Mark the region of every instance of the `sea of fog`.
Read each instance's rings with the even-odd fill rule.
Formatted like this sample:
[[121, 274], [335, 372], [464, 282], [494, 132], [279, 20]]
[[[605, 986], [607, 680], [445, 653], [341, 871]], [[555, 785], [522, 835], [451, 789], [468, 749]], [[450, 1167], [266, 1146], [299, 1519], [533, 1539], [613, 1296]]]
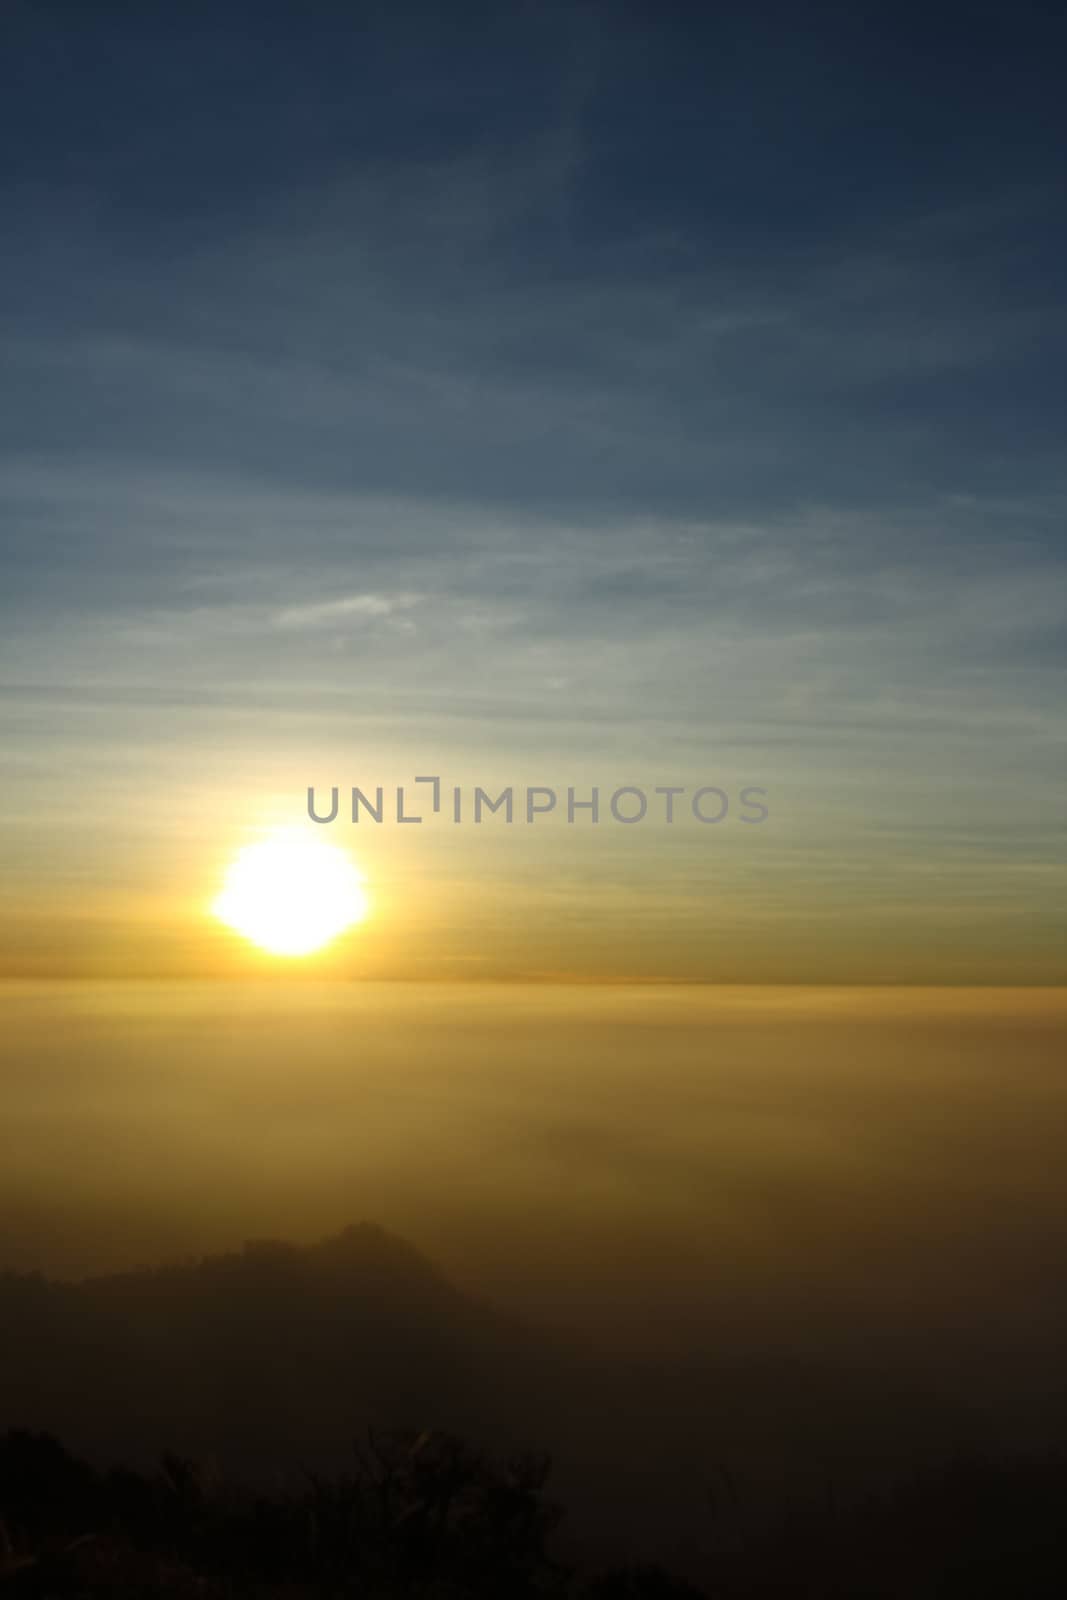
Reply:
[[944, 1375], [977, 1361], [985, 1373], [1012, 1373], [1011, 1414], [1021, 1430], [1037, 1425], [1067, 1328], [1067, 1191], [1063, 1160], [1067, 1107], [1067, 998], [1059, 991], [273, 983], [114, 983], [83, 981], [0, 985], [0, 1265], [70, 1277], [238, 1246], [247, 1238], [312, 1239], [369, 1218], [414, 1242], [457, 1282], [525, 1317], [638, 1353], [685, 1357], [702, 1350], [771, 1358], [862, 1361]]

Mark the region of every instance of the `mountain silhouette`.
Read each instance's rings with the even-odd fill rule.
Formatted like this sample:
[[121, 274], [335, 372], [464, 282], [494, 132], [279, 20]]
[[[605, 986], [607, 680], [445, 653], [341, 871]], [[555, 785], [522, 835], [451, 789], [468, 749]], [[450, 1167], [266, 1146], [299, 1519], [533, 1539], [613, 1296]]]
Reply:
[[[0, 1274], [0, 1581], [16, 1593], [142, 1593], [161, 1560], [182, 1579], [174, 1593], [267, 1593], [280, 1574], [312, 1585], [360, 1572], [376, 1594], [683, 1596], [695, 1591], [652, 1570], [571, 1586], [542, 1543], [555, 1521], [555, 1492], [569, 1511], [563, 1556], [598, 1563], [655, 1559], [661, 1552], [691, 1577], [714, 1577], [714, 1594], [829, 1593], [911, 1594], [914, 1569], [936, 1571], [939, 1595], [993, 1593], [978, 1581], [994, 1572], [997, 1593], [1060, 1594], [1066, 1559], [1060, 1534], [1064, 1463], [1004, 1460], [898, 1485], [888, 1496], [827, 1507], [824, 1482], [798, 1523], [791, 1510], [769, 1537], [726, 1468], [744, 1446], [775, 1467], [787, 1416], [854, 1417], [865, 1435], [879, 1426], [874, 1384], [834, 1372], [835, 1390], [809, 1371], [761, 1368], [743, 1381], [715, 1361], [659, 1367], [593, 1355], [548, 1332], [530, 1329], [453, 1286], [415, 1247], [366, 1222], [309, 1246], [254, 1239], [232, 1254], [61, 1284], [34, 1275]], [[543, 1445], [557, 1455], [551, 1500], [543, 1498]], [[915, 1397], [898, 1419], [907, 1435], [920, 1411]], [[91, 1467], [66, 1454], [52, 1434], [89, 1457]], [[810, 1568], [811, 1588], [794, 1588], [797, 1568]], [[237, 1481], [252, 1489], [251, 1500], [232, 1496]], [[883, 1409], [898, 1410], [893, 1392], [882, 1395]]]
[[178, 1449], [210, 1453], [246, 1470], [302, 1452], [317, 1461], [348, 1448], [353, 1435], [370, 1422], [497, 1426], [503, 1401], [522, 1392], [517, 1373], [536, 1357], [537, 1342], [507, 1318], [456, 1289], [411, 1245], [373, 1224], [362, 1223], [306, 1248], [272, 1239], [248, 1241], [238, 1252], [67, 1283], [8, 1273], [0, 1277], [0, 1418], [10, 1425], [54, 1428], [86, 1448], [120, 1449], [136, 1455], [166, 1437]]
[[366, 1430], [440, 1429], [496, 1454], [543, 1448], [555, 1456], [555, 1483], [590, 1537], [616, 1550], [621, 1526], [632, 1532], [639, 1553], [643, 1532], [678, 1540], [721, 1488], [724, 1467], [749, 1474], [831, 1473], [835, 1456], [858, 1483], [863, 1451], [881, 1466], [963, 1436], [943, 1397], [890, 1384], [883, 1370], [762, 1360], [700, 1349], [689, 1360], [644, 1361], [586, 1347], [559, 1333], [526, 1325], [451, 1284], [414, 1246], [369, 1222], [309, 1245], [253, 1239], [233, 1253], [65, 1283], [18, 1273], [0, 1274], [0, 1428], [46, 1430], [94, 1460], [156, 1461], [163, 1448], [249, 1482], [271, 1483], [310, 1471], [344, 1472]]

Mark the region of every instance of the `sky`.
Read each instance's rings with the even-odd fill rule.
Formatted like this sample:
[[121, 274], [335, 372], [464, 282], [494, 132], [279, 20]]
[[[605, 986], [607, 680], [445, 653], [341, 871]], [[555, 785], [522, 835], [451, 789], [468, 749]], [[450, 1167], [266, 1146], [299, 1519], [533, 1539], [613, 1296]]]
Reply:
[[264, 829], [303, 820], [307, 786], [393, 785], [434, 773], [447, 785], [598, 787], [764, 788], [767, 822], [593, 824], [330, 825], [366, 875], [373, 916], [315, 965], [320, 976], [1053, 985], [1065, 981], [1063, 820], [1065, 613], [1063, 58], [1067, 22], [1050, 6], [614, 6], [68, 5], [12, 0], [3, 16], [0, 317], [0, 975], [221, 976], [264, 968], [206, 912], [231, 855]]

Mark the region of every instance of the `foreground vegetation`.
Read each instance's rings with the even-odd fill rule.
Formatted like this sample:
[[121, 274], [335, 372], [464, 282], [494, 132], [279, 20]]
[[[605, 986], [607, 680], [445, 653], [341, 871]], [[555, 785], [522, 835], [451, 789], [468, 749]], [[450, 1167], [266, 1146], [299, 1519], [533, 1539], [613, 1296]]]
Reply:
[[654, 1567], [585, 1575], [555, 1559], [549, 1548], [562, 1513], [546, 1493], [550, 1462], [539, 1455], [494, 1463], [448, 1434], [372, 1433], [354, 1450], [352, 1472], [329, 1479], [306, 1473], [297, 1487], [266, 1494], [218, 1482], [187, 1460], [165, 1455], [155, 1473], [94, 1469], [48, 1435], [17, 1431], [0, 1438], [0, 1587], [6, 1599], [159, 1595], [217, 1600], [230, 1596], [352, 1596], [367, 1600], [560, 1597], [564, 1600], [683, 1600], [686, 1596], [759, 1597], [993, 1597], [1038, 1600], [1067, 1593], [1067, 1463], [964, 1464], [846, 1512], [810, 1512], [754, 1539], [742, 1535], [722, 1541], [705, 1590]]

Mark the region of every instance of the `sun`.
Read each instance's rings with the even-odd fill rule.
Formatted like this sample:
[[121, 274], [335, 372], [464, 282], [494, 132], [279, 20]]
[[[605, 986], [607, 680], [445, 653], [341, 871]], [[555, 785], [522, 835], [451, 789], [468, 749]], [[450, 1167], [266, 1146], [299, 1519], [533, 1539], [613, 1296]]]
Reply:
[[216, 918], [270, 954], [292, 957], [305, 956], [324, 947], [342, 931], [366, 917], [368, 902], [360, 873], [343, 850], [294, 830], [281, 832], [242, 848], [226, 871], [223, 888], [211, 907]]

